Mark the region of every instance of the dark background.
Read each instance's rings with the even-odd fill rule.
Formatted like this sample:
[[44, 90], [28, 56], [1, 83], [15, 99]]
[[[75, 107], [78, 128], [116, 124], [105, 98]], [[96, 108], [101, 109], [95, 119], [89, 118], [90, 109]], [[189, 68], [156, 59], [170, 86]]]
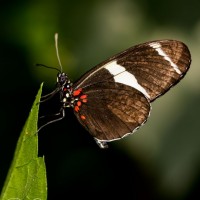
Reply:
[[[66, 118], [59, 122], [48, 126], [39, 132], [39, 154], [45, 157], [48, 183], [48, 199], [61, 199], [79, 195], [83, 198], [103, 198], [108, 195], [113, 198], [122, 195], [128, 199], [190, 199], [199, 197], [200, 171], [200, 136], [199, 132], [200, 124], [199, 116], [200, 110], [200, 70], [199, 66], [200, 60], [200, 0], [174, 0], [164, 1], [156, 0], [92, 1], [56, 1], [50, 0], [42, 1], [20, 0], [18, 1], [5, 1], [0, 8], [0, 22], [1, 26], [0, 35], [1, 48], [0, 57], [1, 112], [0, 151], [0, 189], [3, 184], [12, 159], [18, 137], [27, 117], [41, 82], [44, 82], [44, 94], [53, 90], [56, 80], [57, 71], [35, 67], [36, 62], [56, 67], [58, 63], [55, 52], [54, 41], [54, 33], [59, 32], [59, 48], [61, 60], [65, 71], [73, 81], [77, 80], [83, 73], [105, 59], [135, 44], [157, 39], [176, 39], [185, 42], [191, 51], [192, 59], [191, 68], [183, 81], [163, 97], [154, 102], [151, 116], [146, 125], [134, 134], [122, 140], [110, 143], [110, 148], [106, 150], [100, 150], [91, 137], [80, 125], [70, 109], [66, 110]], [[54, 113], [59, 110], [58, 98], [41, 105], [41, 114]]]

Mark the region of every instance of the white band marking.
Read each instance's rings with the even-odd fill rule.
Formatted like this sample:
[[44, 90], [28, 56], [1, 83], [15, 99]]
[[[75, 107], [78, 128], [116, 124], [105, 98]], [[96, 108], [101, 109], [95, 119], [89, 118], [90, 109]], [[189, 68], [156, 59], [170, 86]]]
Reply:
[[137, 80], [134, 75], [128, 72], [125, 68], [118, 64], [117, 63], [116, 61], [112, 61], [104, 66], [104, 68], [108, 70], [114, 77], [115, 82], [121, 83], [132, 87], [138, 90], [143, 93], [146, 97], [150, 98], [150, 96], [147, 92], [137, 81]]
[[159, 55], [164, 57], [165, 60], [169, 61], [169, 62], [174, 69], [178, 74], [182, 74], [182, 72], [181, 72], [176, 64], [172, 62], [172, 61], [169, 56], [167, 56], [165, 52], [161, 49], [161, 45], [157, 42], [152, 42], [154, 43], [150, 43], [149, 46], [153, 48], [157, 51]]

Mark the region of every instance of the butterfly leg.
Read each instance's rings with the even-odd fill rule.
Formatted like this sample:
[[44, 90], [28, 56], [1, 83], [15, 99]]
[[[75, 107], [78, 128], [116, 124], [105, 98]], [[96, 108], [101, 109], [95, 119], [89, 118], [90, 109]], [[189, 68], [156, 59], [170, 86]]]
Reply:
[[41, 99], [39, 103], [41, 103], [47, 101], [53, 97], [54, 95], [60, 91], [60, 88], [59, 88], [57, 89], [56, 89], [52, 92], [46, 95], [41, 96]]
[[108, 148], [108, 146], [107, 142], [99, 140], [96, 138], [94, 138], [94, 139], [99, 147], [103, 149]]
[[[39, 132], [41, 129], [50, 124], [61, 120], [65, 117], [65, 111], [63, 107], [62, 107], [59, 113], [54, 114], [53, 116], [59, 116], [59, 117], [46, 123], [39, 128], [37, 132]], [[43, 117], [39, 117], [42, 118], [47, 117], [45, 116], [41, 116]]]

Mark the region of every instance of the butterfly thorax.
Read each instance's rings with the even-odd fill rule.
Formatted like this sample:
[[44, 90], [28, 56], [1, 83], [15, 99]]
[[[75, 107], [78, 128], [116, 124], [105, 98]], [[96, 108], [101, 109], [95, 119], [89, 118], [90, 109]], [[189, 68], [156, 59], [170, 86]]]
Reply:
[[81, 108], [82, 104], [87, 102], [87, 95], [83, 93], [83, 92], [82, 88], [75, 89], [71, 86], [73, 86], [73, 84], [69, 79], [66, 73], [59, 73], [57, 76], [57, 87], [60, 88], [60, 98], [62, 105], [63, 103], [63, 108], [70, 107], [74, 108], [74, 111], [79, 112], [80, 108]]

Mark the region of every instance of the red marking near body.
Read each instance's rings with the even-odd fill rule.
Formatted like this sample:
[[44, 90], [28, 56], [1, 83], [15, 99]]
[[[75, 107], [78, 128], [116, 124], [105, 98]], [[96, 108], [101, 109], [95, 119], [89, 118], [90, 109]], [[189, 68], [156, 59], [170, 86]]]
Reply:
[[63, 90], [64, 92], [67, 91], [67, 88], [64, 88]]
[[80, 115], [80, 117], [83, 121], [84, 120], [87, 118], [83, 115]]
[[82, 103], [80, 102], [82, 101], [78, 101], [77, 104], [78, 107], [80, 107]]
[[75, 106], [74, 109], [77, 113], [80, 109], [78, 106]]
[[87, 97], [87, 95], [84, 95], [80, 96], [80, 99], [86, 99]]
[[85, 103], [87, 102], [87, 99], [82, 99], [82, 102]]
[[82, 89], [81, 88], [74, 91], [73, 92], [73, 96], [77, 96], [81, 93]]

